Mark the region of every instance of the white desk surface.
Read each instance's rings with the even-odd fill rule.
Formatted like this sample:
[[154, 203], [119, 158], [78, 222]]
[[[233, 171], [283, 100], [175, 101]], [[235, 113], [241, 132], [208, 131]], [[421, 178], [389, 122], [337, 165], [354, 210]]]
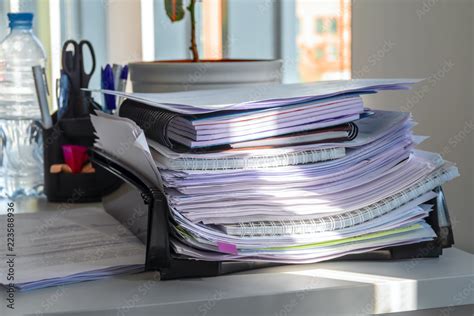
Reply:
[[5, 290], [1, 288], [1, 300], [0, 315], [21, 315], [25, 314], [44, 315], [50, 314], [67, 315], [341, 315], [359, 315], [411, 311], [423, 309], [442, 308], [443, 314], [448, 315], [455, 306], [474, 304], [474, 255], [453, 248], [445, 250], [444, 255], [436, 259], [422, 259], [391, 261], [346, 261], [270, 268], [211, 278], [159, 281], [158, 274], [153, 272], [114, 277], [109, 279], [55, 287], [23, 293], [16, 293], [14, 312], [5, 308]]

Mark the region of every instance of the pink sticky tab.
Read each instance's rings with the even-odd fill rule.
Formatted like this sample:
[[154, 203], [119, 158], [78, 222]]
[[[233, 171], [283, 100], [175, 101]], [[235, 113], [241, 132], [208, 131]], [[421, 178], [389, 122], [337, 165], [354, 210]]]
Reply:
[[80, 173], [81, 169], [85, 162], [89, 159], [87, 153], [88, 148], [84, 146], [76, 145], [62, 145], [64, 159], [66, 164], [70, 167], [73, 173]]
[[232, 244], [225, 243], [221, 242], [218, 242], [218, 250], [221, 252], [237, 255], [237, 249], [236, 245]]

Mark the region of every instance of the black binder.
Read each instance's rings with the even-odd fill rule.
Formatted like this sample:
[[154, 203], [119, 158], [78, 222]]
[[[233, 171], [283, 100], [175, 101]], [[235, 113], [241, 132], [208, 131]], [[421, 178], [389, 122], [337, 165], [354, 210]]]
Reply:
[[[136, 203], [146, 203], [148, 210], [146, 240], [146, 254], [145, 271], [160, 271], [160, 278], [164, 280], [193, 277], [207, 277], [258, 268], [281, 265], [274, 263], [222, 262], [212, 262], [199, 260], [181, 256], [172, 251], [169, 240], [169, 211], [165, 196], [159, 189], [145, 179], [137, 175], [130, 166], [126, 166], [121, 161], [98, 149], [94, 148], [90, 153], [91, 159], [98, 165], [114, 174], [139, 191], [143, 201], [137, 200]], [[443, 248], [450, 248], [454, 243], [453, 235], [442, 187], [437, 187], [438, 196], [427, 203], [434, 204], [434, 209], [426, 220], [432, 227], [438, 236], [433, 240], [416, 244], [391, 247], [362, 254], [348, 255], [333, 260], [388, 260], [438, 257], [442, 254]]]

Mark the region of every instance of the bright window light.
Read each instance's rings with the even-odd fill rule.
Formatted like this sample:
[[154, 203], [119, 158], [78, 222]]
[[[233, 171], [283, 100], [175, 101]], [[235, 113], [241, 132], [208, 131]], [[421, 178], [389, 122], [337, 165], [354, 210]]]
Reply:
[[142, 59], [145, 61], [151, 61], [155, 59], [155, 49], [154, 18], [154, 0], [141, 0], [141, 22], [142, 44]]

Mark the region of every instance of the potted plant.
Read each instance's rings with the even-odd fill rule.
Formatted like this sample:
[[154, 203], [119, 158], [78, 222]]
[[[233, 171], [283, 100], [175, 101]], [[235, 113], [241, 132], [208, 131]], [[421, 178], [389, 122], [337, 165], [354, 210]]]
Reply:
[[178, 60], [143, 62], [135, 62], [129, 64], [131, 80], [134, 92], [164, 92], [219, 88], [234, 86], [241, 86], [258, 85], [281, 82], [281, 70], [282, 64], [281, 60], [255, 60], [238, 59], [204, 60], [200, 59], [196, 41], [196, 31], [195, 8], [198, 0], [187, 0], [186, 7], [183, 0], [164, 0], [164, 7], [168, 16], [173, 23], [183, 20], [189, 14], [191, 21], [191, 39], [189, 48], [192, 54], [192, 60]]

